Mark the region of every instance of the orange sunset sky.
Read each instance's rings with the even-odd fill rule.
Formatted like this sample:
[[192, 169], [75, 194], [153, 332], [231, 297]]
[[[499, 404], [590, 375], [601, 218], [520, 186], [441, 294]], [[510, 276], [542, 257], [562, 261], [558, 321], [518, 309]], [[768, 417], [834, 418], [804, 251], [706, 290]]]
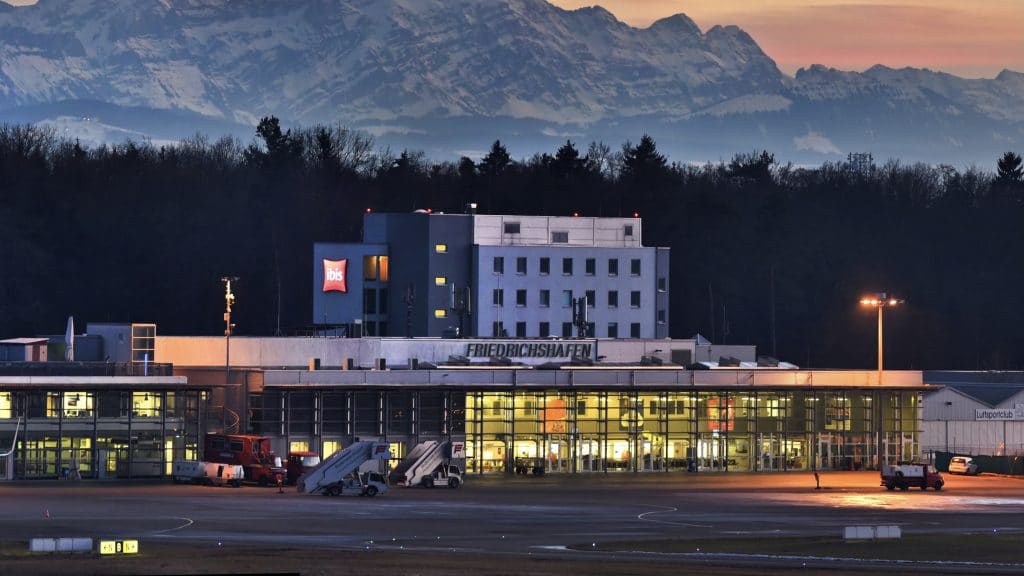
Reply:
[[[784, 72], [791, 74], [801, 67], [816, 63], [847, 70], [862, 70], [875, 64], [897, 67], [912, 66], [944, 71], [967, 77], [992, 77], [1005, 67], [1024, 73], [1024, 0], [549, 0], [552, 4], [569, 9], [600, 4], [628, 24], [644, 28], [656, 19], [684, 12], [704, 30], [716, 24], [736, 24], [749, 33]], [[0, 0], [13, 4], [31, 4], [36, 0]]]
[[817, 63], [841, 69], [859, 71], [878, 63], [896, 68], [908, 66], [940, 70], [966, 77], [992, 77], [1004, 68], [1024, 72], [1024, 0], [617, 0], [550, 0], [553, 4], [565, 8], [601, 5], [632, 26], [645, 27], [658, 18], [684, 12], [705, 31], [715, 24], [736, 24], [749, 33], [785, 73], [793, 74], [798, 68]]

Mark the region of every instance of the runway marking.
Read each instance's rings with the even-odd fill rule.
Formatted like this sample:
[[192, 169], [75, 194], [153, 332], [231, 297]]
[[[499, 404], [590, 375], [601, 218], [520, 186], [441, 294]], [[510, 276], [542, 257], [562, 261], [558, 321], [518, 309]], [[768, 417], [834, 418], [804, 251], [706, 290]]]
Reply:
[[[636, 519], [644, 521], [659, 523], [668, 525], [679, 526], [705, 528], [712, 528], [713, 526], [709, 525], [678, 522], [667, 521], [658, 519], [648, 518], [648, 515], [670, 512], [676, 512], [680, 510], [675, 507], [659, 507], [662, 510], [655, 510], [639, 514]], [[658, 507], [654, 505], [645, 505], [643, 506]]]
[[183, 529], [190, 526], [194, 524], [194, 520], [188, 518], [182, 517], [171, 517], [175, 519], [184, 521], [182, 525], [168, 529], [158, 531], [151, 533], [154, 535], [158, 535], [167, 533]]

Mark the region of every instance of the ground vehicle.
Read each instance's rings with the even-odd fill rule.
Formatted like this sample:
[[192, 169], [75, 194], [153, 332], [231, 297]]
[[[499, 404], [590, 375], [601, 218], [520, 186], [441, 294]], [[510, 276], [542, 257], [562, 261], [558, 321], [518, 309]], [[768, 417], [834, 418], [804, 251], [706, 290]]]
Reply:
[[449, 462], [451, 447], [450, 442], [427, 441], [419, 444], [409, 453], [389, 475], [391, 482], [397, 485], [432, 487], [436, 485], [446, 485], [451, 488], [458, 488], [463, 482], [461, 470]]
[[938, 491], [942, 489], [944, 481], [941, 475], [934, 466], [921, 463], [910, 463], [912, 464], [884, 465], [881, 470], [881, 485], [891, 491], [897, 488], [906, 491], [910, 487], [918, 487], [925, 491], [929, 486]]
[[321, 461], [319, 455], [313, 452], [305, 451], [294, 451], [289, 452], [286, 465], [287, 473], [286, 483], [293, 486], [301, 476], [307, 472], [317, 467]]
[[281, 459], [271, 450], [271, 438], [262, 436], [235, 434], [211, 434], [206, 434], [204, 452], [206, 461], [221, 464], [235, 464], [243, 467], [245, 479], [263, 486], [277, 484], [278, 476], [283, 483], [287, 470], [282, 466]]
[[297, 481], [297, 489], [301, 492], [329, 495], [354, 494], [372, 496], [387, 491], [387, 479], [383, 474], [390, 456], [387, 442], [362, 441], [356, 442], [344, 449], [336, 452], [318, 466], [299, 477]]
[[954, 456], [950, 461], [948, 468], [948, 472], [951, 474], [955, 474], [974, 475], [978, 474], [978, 467], [971, 457], [959, 456]]
[[184, 460], [173, 462], [173, 482], [178, 483], [191, 483], [213, 485], [228, 485], [239, 487], [244, 479], [244, 470], [242, 466], [236, 465], [206, 462]]

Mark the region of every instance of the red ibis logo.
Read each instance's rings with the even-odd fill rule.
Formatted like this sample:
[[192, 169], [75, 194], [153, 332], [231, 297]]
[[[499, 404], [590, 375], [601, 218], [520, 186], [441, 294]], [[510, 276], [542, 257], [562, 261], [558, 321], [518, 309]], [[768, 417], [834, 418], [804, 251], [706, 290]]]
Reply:
[[326, 293], [334, 291], [343, 293], [347, 293], [347, 269], [348, 259], [336, 260], [323, 259], [323, 267], [324, 277], [322, 291]]

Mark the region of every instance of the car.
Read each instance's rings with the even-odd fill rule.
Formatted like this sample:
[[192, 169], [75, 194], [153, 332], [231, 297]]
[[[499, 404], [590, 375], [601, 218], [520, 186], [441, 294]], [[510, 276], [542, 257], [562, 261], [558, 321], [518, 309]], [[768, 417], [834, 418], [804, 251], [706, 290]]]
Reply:
[[956, 456], [951, 459], [948, 469], [950, 474], [976, 475], [978, 472], [978, 468], [971, 457]]

